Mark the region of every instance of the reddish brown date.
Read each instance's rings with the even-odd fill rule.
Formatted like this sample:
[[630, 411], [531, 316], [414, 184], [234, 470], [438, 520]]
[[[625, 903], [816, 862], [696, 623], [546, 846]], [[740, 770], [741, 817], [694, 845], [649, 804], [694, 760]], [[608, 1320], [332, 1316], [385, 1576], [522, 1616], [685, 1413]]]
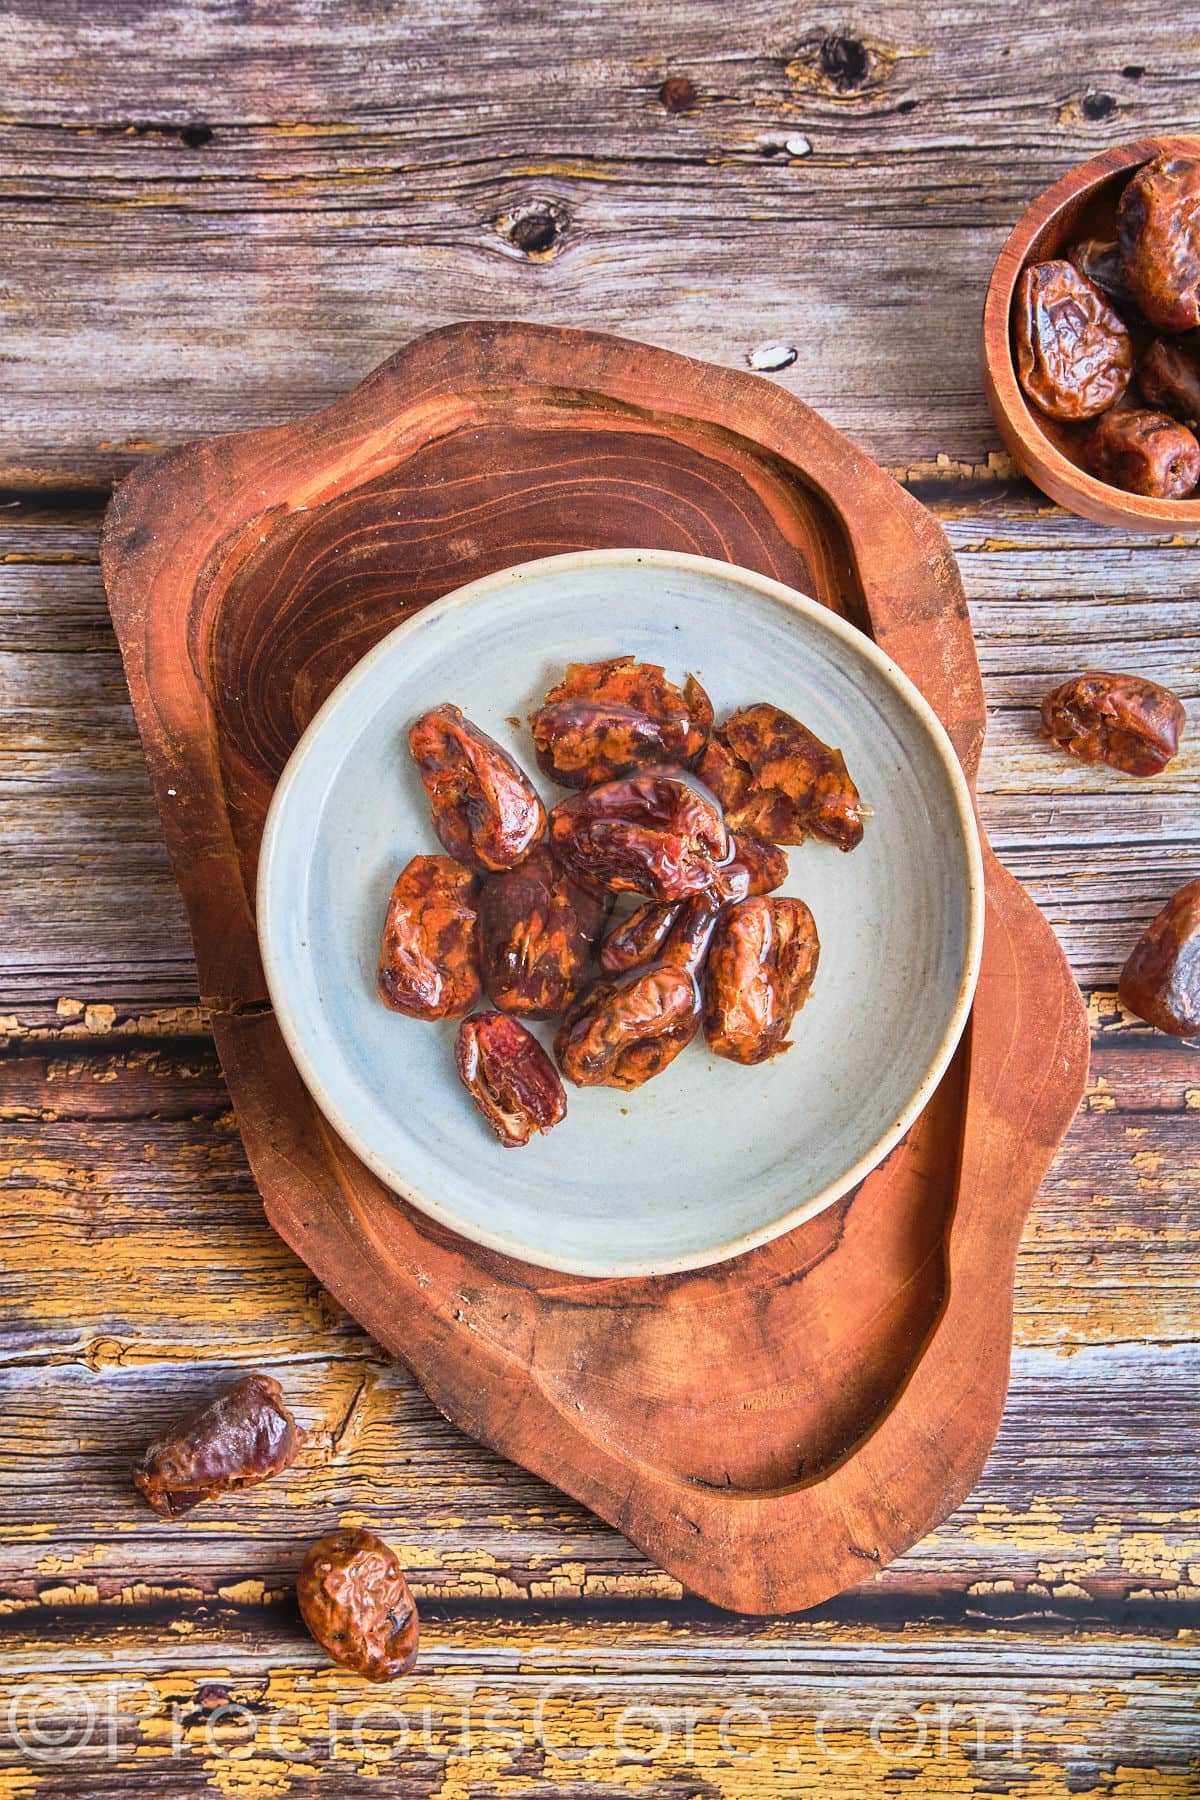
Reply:
[[630, 1091], [658, 1074], [689, 1044], [699, 1028], [701, 1013], [699, 990], [694, 976], [685, 968], [661, 961], [648, 968], [636, 968], [612, 979], [602, 978], [592, 985], [567, 1015], [555, 1039], [555, 1052], [564, 1075], [577, 1087], [610, 1086]]
[[[658, 957], [680, 918], [685, 902], [646, 902], [613, 928], [601, 946], [600, 963], [605, 973], [614, 974], [651, 963]], [[717, 892], [725, 899], [736, 900], [773, 891], [786, 880], [788, 869], [786, 853], [776, 846], [745, 836], [731, 839], [732, 858], [723, 866]]]
[[1200, 361], [1195, 354], [1181, 344], [1158, 338], [1149, 345], [1138, 362], [1138, 385], [1148, 407], [1167, 413], [1193, 429], [1200, 425]]
[[1125, 325], [1101, 292], [1071, 262], [1055, 260], [1028, 266], [1019, 277], [1014, 297], [1013, 326], [1018, 378], [1026, 394], [1042, 412], [1056, 419], [1070, 421], [1091, 418], [1107, 410], [1124, 392], [1133, 373], [1133, 346]]
[[1135, 300], [1145, 315], [1158, 329], [1181, 333], [1200, 324], [1200, 161], [1162, 156], [1143, 166], [1126, 186], [1117, 209], [1118, 240], [1126, 275]]
[[539, 844], [517, 869], [488, 877], [479, 901], [482, 970], [485, 988], [493, 1004], [502, 1011], [535, 1019], [545, 1019], [564, 1012], [587, 976], [594, 971], [595, 944], [609, 911], [608, 901], [575, 883], [558, 865], [551, 851]]
[[550, 819], [551, 843], [562, 864], [574, 878], [597, 891], [637, 893], [654, 900], [680, 899], [718, 884], [720, 866], [728, 860], [729, 842], [722, 816], [713, 799], [688, 781], [656, 772], [607, 783], [565, 800], [553, 809]]
[[445, 704], [421, 716], [410, 729], [409, 744], [431, 804], [434, 828], [445, 849], [460, 861], [483, 873], [516, 867], [545, 832], [544, 806], [526, 775], [500, 745], [465, 718], [456, 706]]
[[567, 1098], [556, 1069], [537, 1039], [518, 1020], [498, 1012], [477, 1014], [460, 1024], [456, 1042], [456, 1062], [459, 1076], [485, 1121], [505, 1147], [526, 1146], [535, 1132], [546, 1133], [565, 1116]]
[[760, 703], [736, 712], [714, 733], [697, 772], [722, 803], [730, 830], [777, 844], [800, 844], [811, 834], [824, 838], [846, 851], [853, 849], [864, 836], [861, 802], [840, 751], [825, 744], [791, 715], [769, 704]]
[[689, 675], [682, 690], [667, 679], [663, 668], [621, 656], [604, 662], [570, 664], [562, 681], [550, 690], [530, 722], [541, 771], [568, 788], [584, 789], [661, 764], [691, 764], [703, 749], [713, 722], [712, 706], [702, 686]]
[[302, 1446], [304, 1437], [285, 1401], [278, 1381], [255, 1372], [240, 1379], [218, 1397], [177, 1424], [151, 1445], [134, 1473], [135, 1484], [154, 1511], [167, 1518], [179, 1516], [206, 1499], [253, 1486], [289, 1468]]
[[1185, 883], [1152, 922], [1127, 960], [1120, 977], [1118, 994], [1123, 1006], [1161, 1031], [1184, 1039], [1200, 1036], [1200, 877]]
[[1088, 763], [1102, 762], [1134, 776], [1147, 777], [1160, 773], [1175, 754], [1185, 718], [1183, 704], [1170, 690], [1138, 676], [1088, 671], [1061, 684], [1045, 696], [1040, 710], [1046, 735], [1071, 754]]
[[1088, 239], [1077, 243], [1068, 250], [1068, 258], [1075, 268], [1103, 294], [1127, 323], [1138, 310], [1121, 259], [1119, 246], [1115, 240]]
[[724, 890], [728, 898], [735, 900], [773, 892], [786, 880], [788, 872], [787, 854], [779, 846], [748, 835], [731, 834], [732, 856], [724, 871]]
[[719, 920], [709, 952], [704, 985], [704, 1031], [709, 1046], [716, 1054], [743, 1064], [757, 1064], [790, 1047], [787, 1035], [795, 1013], [808, 997], [819, 959], [819, 940], [813, 916], [804, 902], [791, 898], [753, 897], [727, 908]]
[[372, 1531], [359, 1528], [336, 1530], [313, 1543], [305, 1555], [297, 1580], [297, 1598], [304, 1622], [311, 1635], [337, 1664], [373, 1682], [390, 1681], [409, 1671], [416, 1662], [419, 1645], [419, 1622], [416, 1605], [396, 1553]]
[[1088, 468], [1102, 480], [1126, 491], [1154, 498], [1180, 498], [1192, 492], [1200, 478], [1200, 442], [1185, 426], [1163, 413], [1139, 409], [1125, 409], [1108, 412], [1093, 425], [1083, 446]]
[[445, 856], [416, 856], [401, 873], [393, 888], [385, 923], [377, 975], [377, 990], [388, 1007], [417, 1019], [432, 1020], [461, 1016], [469, 1011], [480, 995], [477, 899], [479, 884], [468, 868]]

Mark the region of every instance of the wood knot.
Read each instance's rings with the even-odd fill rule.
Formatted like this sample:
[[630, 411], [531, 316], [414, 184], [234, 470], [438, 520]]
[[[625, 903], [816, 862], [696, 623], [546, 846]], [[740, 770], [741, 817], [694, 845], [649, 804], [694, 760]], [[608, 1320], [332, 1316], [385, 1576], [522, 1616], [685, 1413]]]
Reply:
[[842, 92], [858, 88], [866, 82], [870, 67], [870, 57], [866, 45], [857, 38], [836, 34], [825, 37], [820, 44], [818, 55], [818, 66], [822, 75]]
[[495, 221], [496, 229], [501, 236], [532, 261], [548, 261], [559, 248], [568, 223], [568, 212], [558, 201], [539, 199], [515, 208]]
[[660, 87], [658, 97], [661, 104], [669, 113], [684, 113], [693, 109], [697, 101], [697, 92], [691, 80], [687, 76], [675, 75], [665, 80]]
[[1081, 103], [1081, 110], [1083, 117], [1092, 122], [1103, 120], [1115, 112], [1117, 108], [1117, 100], [1110, 94], [1099, 92], [1087, 92]]
[[796, 48], [786, 70], [789, 79], [802, 89], [829, 99], [855, 102], [883, 86], [899, 52], [873, 39], [819, 28], [807, 35]]

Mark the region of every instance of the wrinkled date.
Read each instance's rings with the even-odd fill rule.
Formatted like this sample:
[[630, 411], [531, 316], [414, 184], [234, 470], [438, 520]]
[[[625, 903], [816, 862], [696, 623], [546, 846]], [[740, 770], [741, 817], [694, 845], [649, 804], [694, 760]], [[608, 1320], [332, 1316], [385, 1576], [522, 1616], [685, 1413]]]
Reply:
[[1153, 498], [1180, 498], [1190, 493], [1200, 480], [1200, 442], [1184, 425], [1162, 413], [1136, 409], [1107, 412], [1091, 428], [1084, 447], [1088, 468], [1102, 480], [1130, 492]]
[[1122, 1005], [1163, 1032], [1183, 1038], [1200, 1037], [1200, 877], [1183, 885], [1147, 929], [1123, 967], [1118, 990]]
[[312, 1636], [336, 1663], [374, 1682], [393, 1680], [413, 1668], [419, 1649], [419, 1622], [416, 1606], [403, 1570], [393, 1550], [371, 1531], [360, 1528], [336, 1530], [313, 1543], [306, 1553], [297, 1580], [297, 1597], [304, 1622]]
[[1118, 239], [1125, 271], [1135, 299], [1147, 318], [1160, 329], [1181, 333], [1200, 324], [1200, 161], [1160, 156], [1139, 170], [1125, 188], [1117, 209]]
[[659, 961], [648, 968], [637, 968], [611, 979], [602, 978], [592, 985], [567, 1015], [555, 1039], [555, 1052], [564, 1075], [577, 1086], [610, 1086], [630, 1091], [660, 1073], [691, 1042], [699, 1027], [701, 1014], [700, 997], [696, 979], [686, 968]]
[[1104, 295], [1126, 320], [1138, 309], [1125, 273], [1119, 246], [1115, 240], [1088, 239], [1077, 243], [1070, 248], [1067, 254], [1074, 267]]
[[1160, 338], [1150, 344], [1138, 362], [1138, 383], [1142, 396], [1149, 407], [1170, 414], [1193, 429], [1200, 424], [1200, 361], [1179, 343], [1172, 343]]
[[539, 1020], [563, 1013], [593, 966], [595, 943], [608, 914], [608, 902], [576, 883], [559, 868], [552, 853], [541, 844], [514, 870], [493, 875], [484, 884], [479, 903], [482, 972], [489, 999], [501, 1010]]
[[401, 873], [393, 888], [385, 923], [377, 975], [377, 990], [388, 1007], [417, 1019], [432, 1020], [461, 1016], [470, 1010], [480, 995], [477, 899], [479, 883], [470, 871], [447, 856], [416, 856]]
[[1087, 419], [1103, 412], [1122, 396], [1133, 374], [1133, 346], [1127, 328], [1101, 292], [1071, 262], [1055, 260], [1028, 266], [1018, 278], [1014, 299], [1013, 324], [1018, 378], [1025, 393], [1043, 413], [1063, 421]]
[[546, 1133], [565, 1116], [567, 1098], [557, 1071], [537, 1039], [517, 1020], [500, 1012], [477, 1014], [461, 1023], [456, 1040], [456, 1062], [459, 1076], [485, 1120], [505, 1147], [519, 1147], [528, 1143], [535, 1132]]
[[409, 744], [431, 804], [434, 828], [445, 849], [458, 860], [483, 873], [515, 867], [544, 833], [546, 820], [541, 800], [526, 775], [502, 747], [463, 716], [456, 706], [445, 704], [421, 716], [410, 729]]
[[[615, 974], [654, 961], [673, 934], [685, 907], [686, 902], [646, 902], [613, 928], [601, 946], [600, 963], [605, 972]], [[717, 892], [722, 899], [736, 900], [773, 891], [787, 879], [788, 866], [786, 854], [777, 846], [744, 836], [731, 839], [732, 857], [722, 868]]]
[[658, 764], [691, 764], [703, 749], [714, 715], [707, 694], [694, 677], [689, 676], [682, 691], [668, 680], [663, 668], [621, 657], [601, 662], [569, 665], [563, 680], [550, 690], [530, 722], [541, 771], [565, 786], [582, 790]]
[[738, 711], [715, 731], [698, 767], [700, 777], [722, 803], [730, 829], [776, 844], [799, 844], [812, 833], [850, 851], [862, 840], [863, 830], [862, 803], [839, 750], [827, 746], [794, 717], [769, 704], [760, 703]]
[[788, 874], [787, 854], [779, 846], [748, 835], [732, 835], [732, 858], [723, 871], [724, 891], [728, 899], [740, 899], [772, 892], [782, 885]]
[[1061, 684], [1045, 696], [1040, 711], [1046, 734], [1066, 751], [1088, 763], [1102, 762], [1134, 776], [1147, 777], [1160, 773], [1175, 754], [1185, 718], [1183, 704], [1171, 691], [1153, 682], [1136, 676], [1088, 671]]
[[289, 1468], [303, 1444], [303, 1435], [284, 1399], [278, 1381], [255, 1372], [239, 1380], [217, 1398], [182, 1421], [151, 1445], [134, 1474], [134, 1483], [156, 1513], [171, 1519], [207, 1499], [253, 1486]]
[[550, 813], [551, 846], [570, 875], [597, 891], [637, 893], [654, 900], [680, 899], [718, 884], [720, 866], [728, 859], [728, 838], [721, 812], [710, 798], [686, 781], [655, 772], [607, 783], [563, 801]]
[[806, 905], [798, 899], [753, 897], [726, 909], [718, 923], [709, 952], [704, 984], [704, 1029], [708, 1044], [716, 1054], [743, 1064], [757, 1064], [790, 1047], [786, 1037], [795, 1013], [804, 1003], [811, 987], [819, 957], [819, 940], [813, 916]]

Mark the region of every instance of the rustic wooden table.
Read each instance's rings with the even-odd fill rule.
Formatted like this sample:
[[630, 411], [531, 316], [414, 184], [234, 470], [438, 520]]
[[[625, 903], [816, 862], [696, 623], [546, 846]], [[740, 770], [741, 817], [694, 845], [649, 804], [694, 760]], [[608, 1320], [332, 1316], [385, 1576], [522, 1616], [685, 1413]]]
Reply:
[[[1200, 1792], [1194, 1688], [1200, 1541], [1196, 1488], [1197, 1252], [1188, 1217], [1200, 1183], [1200, 1056], [1123, 1016], [1112, 990], [1127, 945], [1200, 858], [1198, 534], [1154, 540], [1095, 527], [1055, 509], [1012, 473], [984, 407], [977, 364], [980, 308], [990, 265], [1014, 217], [1045, 184], [1105, 143], [1197, 125], [1200, 61], [1176, 4], [884, 4], [806, 16], [787, 5], [416, 5], [13, 2], [2, 16], [3, 376], [0, 537], [3, 673], [3, 1374], [0, 1795], [296, 1795], [529, 1796], [1033, 1795], [1182, 1796]], [[468, 314], [597, 325], [739, 367], [764, 344], [792, 346], [779, 379], [855, 437], [934, 511], [950, 533], [970, 595], [991, 712], [980, 799], [993, 844], [1051, 916], [1091, 1003], [1095, 1058], [1086, 1102], [1029, 1223], [1019, 1266], [1012, 1392], [1001, 1435], [977, 1492], [913, 1553], [814, 1614], [778, 1623], [734, 1618], [692, 1601], [606, 1526], [456, 1434], [273, 1237], [263, 1221], [198, 1003], [186, 926], [161, 844], [97, 570], [97, 528], [112, 482], [143, 457], [184, 438], [292, 418], [335, 397], [414, 333]], [[129, 1459], [180, 1404], [246, 1365], [279, 1374], [316, 1438], [303, 1475], [167, 1527], [134, 1500]], [[332, 1673], [301, 1630], [289, 1587], [304, 1542], [336, 1521], [371, 1523], [399, 1546], [423, 1606], [426, 1648], [415, 1678], [374, 1693]], [[1069, 764], [1038, 741], [1034, 704], [1050, 683], [1085, 664], [1139, 668], [1181, 691], [1194, 723], [1169, 774], [1145, 786]], [[666, 77], [691, 81], [674, 111], [659, 96]]]

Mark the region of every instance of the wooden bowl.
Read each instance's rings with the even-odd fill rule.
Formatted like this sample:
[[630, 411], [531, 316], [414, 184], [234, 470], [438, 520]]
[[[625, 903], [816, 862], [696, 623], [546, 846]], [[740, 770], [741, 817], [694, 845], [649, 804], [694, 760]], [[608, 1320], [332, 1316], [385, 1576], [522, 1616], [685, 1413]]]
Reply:
[[1054, 422], [1028, 403], [1017, 379], [1010, 328], [1013, 293], [1020, 273], [1028, 264], [1060, 257], [1072, 243], [1086, 237], [1114, 238], [1116, 207], [1124, 187], [1137, 169], [1163, 153], [1200, 158], [1200, 136], [1147, 138], [1110, 149], [1079, 166], [1048, 189], [1020, 218], [998, 257], [986, 297], [983, 322], [983, 363], [985, 388], [991, 411], [1006, 445], [1021, 471], [1048, 495], [1072, 512], [1103, 523], [1159, 532], [1178, 526], [1200, 527], [1200, 494], [1177, 500], [1153, 499], [1125, 492], [1090, 475], [1080, 462], [1086, 425]]

